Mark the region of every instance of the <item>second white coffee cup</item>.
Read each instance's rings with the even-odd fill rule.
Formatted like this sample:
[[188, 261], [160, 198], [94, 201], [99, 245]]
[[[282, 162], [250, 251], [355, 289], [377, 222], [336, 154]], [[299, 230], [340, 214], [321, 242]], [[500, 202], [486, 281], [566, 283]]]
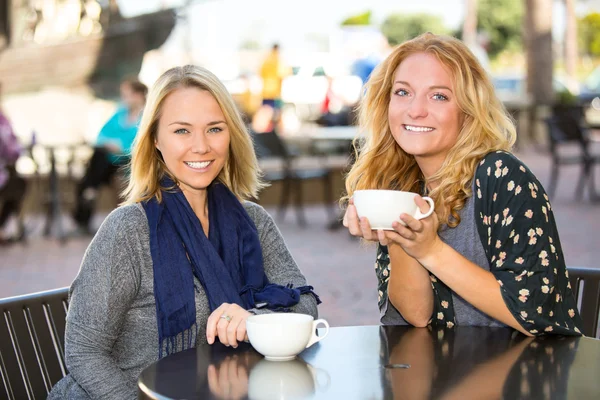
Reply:
[[430, 209], [425, 213], [421, 213], [414, 200], [417, 193], [392, 190], [358, 190], [353, 193], [353, 201], [357, 211], [359, 218], [366, 217], [370, 224], [372, 230], [393, 230], [392, 224], [395, 220], [405, 226], [404, 222], [400, 219], [400, 215], [404, 213], [412, 216], [416, 219], [422, 219], [431, 215], [434, 211], [434, 201], [429, 197], [422, 198], [429, 203]]
[[[267, 314], [250, 316], [246, 321], [247, 334], [250, 342], [256, 351], [265, 356], [266, 359], [274, 361], [281, 361], [290, 360], [305, 349], [326, 337], [329, 331], [329, 324], [323, 319], [314, 320], [312, 316], [304, 314], [294, 313], [273, 313]], [[319, 324], [325, 325], [325, 333], [321, 336], [316, 336], [316, 329]]]

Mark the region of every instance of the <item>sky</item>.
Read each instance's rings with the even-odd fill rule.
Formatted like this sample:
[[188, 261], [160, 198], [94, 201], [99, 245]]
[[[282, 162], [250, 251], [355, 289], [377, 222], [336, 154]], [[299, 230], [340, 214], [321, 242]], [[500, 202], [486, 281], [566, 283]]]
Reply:
[[[402, 12], [409, 13], [424, 12], [441, 15], [447, 26], [454, 28], [459, 26], [463, 17], [462, 0], [431, 0], [425, 1], [399, 0], [234, 0], [200, 0], [190, 7], [191, 25], [195, 45], [201, 46], [203, 41], [208, 42], [214, 37], [218, 38], [219, 46], [235, 48], [246, 38], [257, 38], [264, 46], [277, 40], [283, 47], [304, 46], [306, 33], [326, 35], [338, 27], [341, 21], [350, 16], [369, 10], [373, 11], [373, 18], [376, 23], [382, 22], [386, 16], [394, 12]], [[185, 1], [179, 0], [148, 0], [144, 1], [122, 0], [118, 2], [124, 15], [130, 15], [158, 8], [163, 4], [179, 5]]]
[[[236, 50], [244, 40], [255, 39], [264, 47], [276, 41], [281, 43], [282, 47], [295, 48], [306, 46], [306, 35], [320, 36], [327, 35], [337, 28], [342, 20], [348, 17], [368, 10], [372, 10], [374, 23], [379, 24], [390, 14], [395, 12], [408, 13], [428, 13], [441, 16], [447, 28], [456, 29], [461, 25], [464, 14], [464, 0], [259, 0], [192, 0], [193, 5], [189, 7], [189, 26], [184, 29], [180, 28], [168, 45], [176, 46], [187, 45], [193, 48], [209, 49], [215, 47]], [[158, 9], [162, 6], [181, 6], [187, 0], [118, 0], [122, 13], [127, 16], [147, 12]], [[555, 38], [559, 40], [564, 27], [564, 7], [561, 0], [554, 0], [553, 22]], [[600, 0], [579, 0], [578, 5], [578, 14], [585, 13], [587, 9], [600, 7]]]
[[[427, 13], [440, 16], [447, 27], [451, 29], [459, 28], [463, 21], [465, 0], [192, 0], [193, 5], [186, 8], [187, 14], [182, 12], [182, 23], [178, 23], [173, 33], [161, 50], [173, 61], [197, 63], [213, 69], [222, 77], [239, 73], [234, 64], [238, 64], [236, 53], [243, 42], [251, 40], [266, 49], [273, 43], [280, 43], [284, 59], [304, 60], [312, 57], [318, 45], [340, 31], [338, 26], [346, 18], [370, 10], [374, 24], [378, 26], [391, 13]], [[187, 0], [118, 0], [121, 11], [126, 17], [156, 10], [163, 6], [182, 6]], [[553, 33], [555, 40], [560, 41], [564, 30], [564, 8], [562, 0], [554, 0], [553, 19]], [[578, 0], [578, 14], [585, 13], [589, 7], [600, 8], [600, 0]], [[190, 60], [181, 60], [181, 53], [194, 55]], [[311, 41], [307, 37], [316, 39]]]

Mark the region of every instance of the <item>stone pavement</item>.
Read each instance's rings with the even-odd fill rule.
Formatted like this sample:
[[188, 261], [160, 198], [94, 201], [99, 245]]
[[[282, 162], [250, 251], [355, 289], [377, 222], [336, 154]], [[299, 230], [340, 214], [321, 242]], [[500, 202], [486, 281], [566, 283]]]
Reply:
[[[323, 206], [309, 206], [307, 210], [308, 227], [301, 229], [297, 227], [293, 210], [289, 210], [285, 220], [278, 225], [291, 251], [300, 267], [323, 301], [319, 313], [334, 326], [378, 324], [376, 281], [374, 270], [374, 247], [364, 244], [353, 238], [343, 229], [331, 232], [326, 229], [326, 212]], [[8, 247], [0, 247], [0, 298], [70, 285], [76, 275], [83, 255], [89, 242], [89, 237], [72, 238], [64, 245], [60, 245], [56, 240], [43, 238], [39, 233], [34, 233], [26, 245], [19, 244]], [[574, 190], [579, 171], [577, 167], [566, 167], [561, 170], [557, 193], [552, 201], [563, 247], [568, 265], [600, 268], [600, 249], [598, 237], [600, 226], [600, 203], [591, 203], [587, 195], [584, 199], [575, 199]], [[543, 184], [547, 187], [550, 162], [547, 155], [529, 150], [518, 155], [534, 172]], [[28, 225], [38, 232], [42, 229], [40, 219], [29, 218]], [[600, 180], [596, 179], [597, 187], [600, 187]], [[100, 217], [95, 222], [99, 226]]]

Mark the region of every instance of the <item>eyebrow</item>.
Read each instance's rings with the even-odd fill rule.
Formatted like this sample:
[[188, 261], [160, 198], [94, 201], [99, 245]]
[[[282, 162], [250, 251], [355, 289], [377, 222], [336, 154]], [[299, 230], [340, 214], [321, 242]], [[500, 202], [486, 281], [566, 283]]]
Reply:
[[[181, 125], [188, 126], [192, 126], [192, 124], [184, 121], [175, 121], [171, 123], [168, 126], [176, 124]], [[208, 123], [207, 126], [211, 126], [220, 124], [224, 124], [227, 122], [220, 120], [216, 121], [213, 121]]]
[[[429, 87], [430, 91], [432, 89], [443, 89], [452, 92], [452, 91], [449, 87], [442, 85], [435, 85]], [[411, 86], [408, 82], [402, 81], [395, 81], [394, 84], [401, 84], [411, 87]]]

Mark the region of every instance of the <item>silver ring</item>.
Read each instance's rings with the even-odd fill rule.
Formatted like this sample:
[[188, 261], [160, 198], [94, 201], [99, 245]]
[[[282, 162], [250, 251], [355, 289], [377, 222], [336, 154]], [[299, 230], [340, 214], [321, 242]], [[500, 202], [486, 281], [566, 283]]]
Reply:
[[224, 314], [219, 318], [227, 320], [229, 322], [231, 321], [232, 317], [228, 315]]

